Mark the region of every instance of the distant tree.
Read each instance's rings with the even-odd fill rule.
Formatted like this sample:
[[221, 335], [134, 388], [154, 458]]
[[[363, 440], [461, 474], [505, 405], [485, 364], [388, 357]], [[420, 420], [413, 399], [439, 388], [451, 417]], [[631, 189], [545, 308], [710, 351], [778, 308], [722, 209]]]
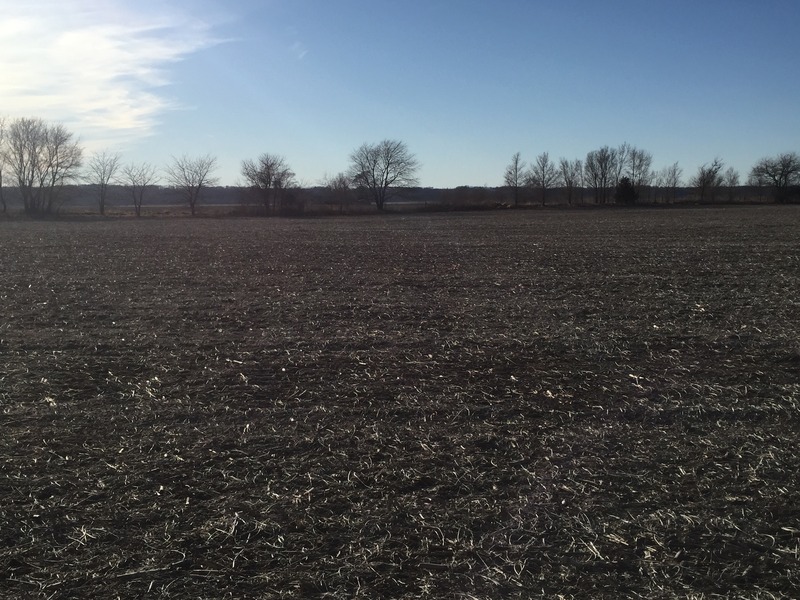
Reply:
[[735, 193], [736, 189], [740, 184], [740, 177], [738, 172], [733, 167], [729, 167], [722, 176], [722, 182], [728, 193], [728, 201], [733, 202], [735, 198]]
[[748, 186], [757, 188], [757, 196], [759, 201], [764, 201], [764, 190], [767, 183], [763, 175], [758, 173], [753, 173], [751, 170], [746, 183]]
[[595, 203], [600, 204], [600, 191], [602, 184], [601, 170], [597, 156], [597, 151], [590, 151], [587, 155], [584, 164], [584, 177], [586, 182], [593, 189]]
[[278, 176], [274, 182], [273, 187], [276, 194], [275, 199], [278, 213], [282, 214], [284, 210], [289, 209], [295, 214], [301, 214], [303, 210], [303, 201], [297, 197], [295, 192], [299, 185], [295, 177], [295, 173], [290, 170], [288, 170]]
[[516, 152], [512, 157], [511, 162], [506, 168], [504, 175], [504, 185], [513, 191], [514, 204], [516, 208], [519, 204], [520, 191], [525, 182], [525, 162], [521, 160], [520, 152]]
[[746, 185], [754, 187], [761, 187], [766, 185], [766, 181], [763, 175], [759, 173], [754, 173], [751, 169], [751, 173], [748, 176], [747, 180]]
[[331, 178], [325, 178], [323, 184], [326, 189], [333, 204], [338, 205], [341, 214], [344, 206], [350, 196], [351, 186], [349, 178], [346, 173], [341, 172]]
[[618, 151], [607, 146], [601, 148], [588, 153], [584, 164], [584, 175], [593, 189], [596, 204], [605, 204], [608, 200], [608, 194], [618, 168]]
[[710, 165], [704, 164], [699, 167], [697, 173], [690, 181], [690, 186], [697, 189], [699, 196], [701, 202], [714, 202], [717, 190], [723, 185], [723, 178], [721, 171], [724, 165], [721, 159], [715, 158]]
[[375, 203], [378, 210], [382, 211], [386, 202], [397, 188], [417, 186], [418, 182], [416, 175], [419, 164], [416, 158], [408, 149], [404, 142], [395, 140], [384, 140], [375, 144], [364, 144], [350, 154], [351, 165], [348, 175], [353, 185], [364, 192]]
[[794, 152], [787, 152], [774, 157], [761, 158], [751, 170], [750, 179], [762, 185], [772, 186], [775, 199], [779, 202], [785, 202], [789, 200], [789, 187], [800, 185], [800, 156]]
[[616, 188], [620, 180], [629, 168], [631, 154], [634, 149], [635, 148], [628, 143], [624, 141], [613, 153], [613, 160], [611, 164], [611, 170], [613, 174], [611, 181], [612, 187]]
[[170, 185], [178, 189], [190, 208], [191, 213], [193, 217], [203, 189], [214, 185], [219, 181], [210, 175], [217, 168], [217, 161], [216, 157], [209, 155], [193, 158], [184, 155], [180, 157], [172, 157], [172, 161], [165, 169], [166, 178]]
[[562, 157], [559, 161], [559, 168], [560, 182], [567, 191], [568, 199], [568, 204], [572, 206], [574, 193], [577, 188], [582, 186], [583, 167], [581, 159], [577, 159], [570, 161]]
[[621, 178], [616, 187], [615, 194], [615, 200], [618, 204], [629, 205], [634, 205], [639, 197], [638, 193], [630, 178], [626, 176]]
[[265, 213], [275, 215], [285, 189], [291, 186], [294, 181], [295, 174], [290, 168], [284, 157], [276, 154], [264, 153], [255, 161], [249, 159], [242, 161], [241, 172], [248, 183], [261, 197]]
[[20, 118], [11, 122], [6, 132], [5, 157], [6, 163], [17, 184], [26, 214], [37, 215], [44, 215], [52, 213], [58, 205], [60, 194], [65, 184], [77, 179], [82, 160], [82, 148], [72, 134], [61, 124], [50, 124], [39, 118]]
[[558, 171], [555, 164], [551, 161], [547, 152], [544, 152], [536, 157], [535, 162], [531, 164], [528, 174], [528, 182], [531, 187], [539, 189], [541, 194], [542, 207], [546, 205], [547, 190], [555, 186], [558, 180]]
[[661, 184], [665, 187], [668, 192], [668, 197], [671, 202], [676, 201], [677, 189], [682, 185], [682, 177], [683, 171], [678, 162], [676, 162], [671, 165], [664, 168], [660, 171]]
[[109, 188], [110, 184], [120, 167], [121, 157], [119, 153], [110, 153], [107, 149], [93, 155], [88, 162], [87, 167], [87, 182], [97, 185], [98, 190], [99, 210], [100, 215], [104, 215], [107, 201]]
[[148, 187], [156, 185], [158, 180], [156, 168], [148, 163], [142, 163], [140, 164], [132, 163], [123, 167], [118, 182], [129, 190], [131, 194], [135, 211], [137, 217], [141, 216], [144, 195]]
[[631, 146], [628, 150], [626, 159], [627, 161], [625, 172], [640, 196], [643, 189], [651, 184], [654, 174], [652, 170], [653, 156], [648, 151]]

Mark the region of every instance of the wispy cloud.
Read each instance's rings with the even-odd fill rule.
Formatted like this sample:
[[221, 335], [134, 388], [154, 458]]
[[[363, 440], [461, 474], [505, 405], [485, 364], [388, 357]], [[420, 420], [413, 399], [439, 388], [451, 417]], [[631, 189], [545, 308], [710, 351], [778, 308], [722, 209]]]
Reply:
[[104, 137], [110, 142], [146, 136], [152, 133], [161, 113], [178, 107], [165, 88], [170, 82], [170, 65], [201, 49], [217, 43], [208, 24], [183, 13], [171, 11], [156, 3], [149, 9], [143, 8], [143, 3], [85, 0], [66, 2], [62, 0], [26, 2], [0, 0], [0, 114], [11, 116], [36, 116], [68, 123], [84, 138]]
[[308, 53], [308, 51], [304, 44], [298, 41], [293, 43], [290, 49], [293, 54], [297, 60], [302, 60]]

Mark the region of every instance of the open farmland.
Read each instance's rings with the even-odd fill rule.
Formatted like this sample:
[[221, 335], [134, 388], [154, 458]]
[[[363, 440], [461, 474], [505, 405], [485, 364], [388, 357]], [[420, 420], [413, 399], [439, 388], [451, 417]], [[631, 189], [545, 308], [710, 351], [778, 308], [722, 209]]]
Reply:
[[501, 212], [481, 214], [403, 215], [317, 220], [128, 220], [0, 222], [0, 598], [555, 598], [797, 597], [800, 587], [800, 206], [736, 208]]

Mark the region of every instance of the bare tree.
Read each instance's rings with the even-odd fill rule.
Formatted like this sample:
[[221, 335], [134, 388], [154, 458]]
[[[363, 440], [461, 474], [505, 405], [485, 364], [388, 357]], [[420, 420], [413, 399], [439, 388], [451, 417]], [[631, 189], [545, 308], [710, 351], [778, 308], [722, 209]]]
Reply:
[[148, 187], [156, 185], [159, 179], [155, 167], [148, 163], [132, 163], [122, 168], [119, 183], [127, 188], [131, 194], [133, 202], [135, 213], [137, 217], [141, 216], [144, 195]]
[[634, 147], [630, 147], [627, 157], [627, 169], [626, 173], [633, 185], [639, 190], [651, 184], [654, 175], [652, 171], [653, 156], [648, 151]]
[[610, 185], [616, 189], [616, 188], [622, 178], [625, 174], [627, 168], [629, 168], [631, 154], [634, 149], [635, 148], [628, 143], [624, 141], [613, 153], [613, 157], [614, 159], [611, 165], [611, 170], [613, 174], [613, 178]]
[[518, 208], [520, 191], [525, 182], [525, 163], [521, 158], [520, 152], [516, 152], [512, 157], [511, 162], [506, 168], [504, 175], [504, 185], [512, 190], [514, 201], [514, 206]]
[[690, 181], [690, 186], [698, 189], [701, 202], [709, 201], [713, 202], [718, 188], [722, 186], [723, 178], [720, 173], [724, 165], [721, 159], [715, 158], [710, 165], [704, 164], [699, 167], [697, 173]]
[[549, 159], [549, 153], [545, 152], [536, 157], [535, 161], [530, 167], [528, 175], [529, 186], [539, 189], [541, 194], [542, 206], [546, 205], [547, 190], [553, 187], [558, 182], [558, 171], [554, 162]]
[[328, 190], [330, 201], [333, 205], [338, 205], [340, 214], [342, 213], [344, 205], [347, 201], [350, 195], [351, 189], [351, 184], [349, 178], [346, 173], [342, 172], [330, 178], [326, 177], [323, 181], [324, 187]]
[[5, 156], [9, 168], [17, 183], [26, 213], [36, 215], [44, 215], [52, 213], [58, 204], [59, 197], [64, 185], [77, 178], [82, 159], [82, 149], [71, 133], [61, 124], [49, 124], [40, 118], [21, 118], [11, 122], [8, 128]]
[[598, 158], [598, 151], [590, 151], [587, 155], [584, 164], [584, 177], [586, 181], [593, 190], [595, 203], [600, 203], [600, 191], [602, 184], [602, 177], [601, 170]]
[[572, 206], [574, 193], [575, 189], [582, 186], [583, 167], [581, 159], [577, 159], [570, 161], [562, 157], [559, 162], [559, 169], [560, 181], [567, 191], [568, 199], [568, 204]]
[[196, 209], [202, 190], [217, 183], [218, 179], [211, 176], [212, 171], [218, 166], [216, 157], [209, 155], [193, 158], [184, 155], [180, 158], [172, 157], [172, 161], [165, 169], [165, 173], [168, 183], [179, 190], [184, 199], [189, 205], [192, 216], [195, 216]]
[[395, 140], [384, 140], [376, 144], [364, 144], [352, 152], [350, 156], [351, 164], [349, 176], [354, 185], [368, 195], [375, 203], [377, 208], [382, 211], [386, 202], [391, 196], [394, 190], [405, 187], [412, 187], [418, 184], [416, 174], [419, 164], [416, 158], [408, 149], [404, 142]]
[[763, 175], [759, 173], [755, 173], [754, 174], [752, 170], [748, 177], [746, 184], [748, 186], [757, 188], [757, 197], [759, 202], [764, 201], [764, 190], [767, 183]]
[[736, 189], [740, 184], [740, 177], [738, 172], [733, 167], [729, 167], [724, 173], [722, 177], [722, 182], [728, 193], [728, 201], [733, 202], [735, 198], [735, 193]]
[[660, 171], [659, 176], [661, 180], [661, 184], [668, 190], [668, 197], [673, 204], [677, 195], [677, 190], [681, 185], [682, 181], [681, 180], [683, 171], [678, 162], [676, 162], [671, 165], [664, 168]]
[[775, 157], [761, 158], [751, 170], [750, 179], [761, 185], [766, 184], [773, 187], [775, 197], [778, 202], [786, 202], [789, 198], [789, 188], [800, 184], [800, 156], [794, 152], [786, 152]]
[[278, 212], [282, 213], [284, 209], [283, 204], [285, 199], [289, 200], [293, 199], [291, 193], [287, 194], [287, 190], [298, 187], [294, 172], [288, 169], [278, 173], [273, 182], [273, 187], [275, 194], [273, 205], [273, 211], [276, 204]]
[[295, 174], [290, 168], [284, 157], [276, 154], [263, 153], [255, 160], [247, 159], [242, 162], [241, 173], [253, 190], [257, 191], [262, 201], [265, 213], [275, 215], [282, 191], [291, 185], [294, 180]]
[[120, 167], [121, 161], [121, 157], [119, 153], [110, 153], [107, 149], [93, 155], [88, 162], [87, 166], [88, 172], [87, 178], [90, 183], [94, 183], [98, 188], [99, 210], [100, 215], [104, 215], [105, 211], [110, 183], [115, 176]]
[[584, 164], [584, 174], [593, 189], [596, 203], [604, 204], [608, 201], [609, 195], [609, 190], [612, 186], [615, 177], [618, 164], [618, 154], [616, 149], [613, 149], [608, 146], [603, 146], [602, 148], [588, 153]]

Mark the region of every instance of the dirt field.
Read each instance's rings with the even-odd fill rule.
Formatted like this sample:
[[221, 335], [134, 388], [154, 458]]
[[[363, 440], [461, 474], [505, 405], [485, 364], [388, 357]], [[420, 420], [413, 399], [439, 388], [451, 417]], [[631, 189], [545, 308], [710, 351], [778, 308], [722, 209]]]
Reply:
[[5, 598], [618, 598], [800, 598], [800, 206], [716, 209], [541, 211], [295, 220], [132, 220], [0, 223], [0, 597]]

